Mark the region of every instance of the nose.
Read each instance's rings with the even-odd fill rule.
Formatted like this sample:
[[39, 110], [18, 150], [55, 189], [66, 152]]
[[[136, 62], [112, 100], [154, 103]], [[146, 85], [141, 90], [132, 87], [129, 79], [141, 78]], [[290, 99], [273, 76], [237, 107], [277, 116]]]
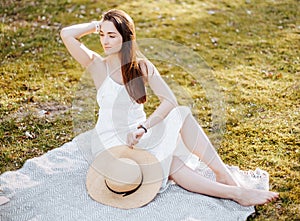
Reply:
[[108, 45], [109, 41], [109, 38], [106, 36], [104, 36], [103, 39], [103, 43], [104, 45]]

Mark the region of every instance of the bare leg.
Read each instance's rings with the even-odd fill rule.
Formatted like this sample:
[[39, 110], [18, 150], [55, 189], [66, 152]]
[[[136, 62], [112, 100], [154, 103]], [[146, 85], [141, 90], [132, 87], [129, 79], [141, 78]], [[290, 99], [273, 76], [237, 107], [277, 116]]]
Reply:
[[207, 165], [213, 170], [216, 176], [216, 179], [218, 182], [230, 185], [239, 186], [239, 184], [233, 177], [221, 159], [205, 133], [198, 123], [194, 118], [191, 113], [186, 117], [181, 130], [181, 136], [183, 141], [189, 150], [196, 155]]
[[178, 157], [173, 157], [171, 168], [170, 179], [174, 180], [178, 185], [192, 192], [203, 194], [220, 198], [230, 199], [235, 201], [243, 206], [248, 206], [259, 205], [267, 203], [278, 198], [278, 194], [274, 192], [252, 189], [246, 189], [241, 187], [229, 185], [224, 184], [212, 181], [202, 176], [183, 164], [183, 163]]

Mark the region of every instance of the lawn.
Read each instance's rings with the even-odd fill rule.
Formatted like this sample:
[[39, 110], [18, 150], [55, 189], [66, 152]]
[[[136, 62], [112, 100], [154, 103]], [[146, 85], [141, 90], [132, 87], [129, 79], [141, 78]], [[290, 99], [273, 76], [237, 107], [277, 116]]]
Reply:
[[[270, 189], [280, 192], [280, 199], [268, 205], [257, 207], [257, 213], [249, 220], [300, 220], [300, 188], [299, 184], [300, 156], [300, 2], [296, 0], [235, 0], [190, 0], [182, 1], [172, 0], [132, 1], [44, 0], [33, 1], [25, 0], [19, 1], [5, 0], [0, 3], [0, 44], [1, 48], [0, 87], [0, 173], [20, 168], [27, 159], [40, 155], [69, 141], [79, 132], [86, 128], [80, 128], [74, 109], [81, 99], [77, 89], [86, 86], [83, 76], [84, 70], [70, 56], [63, 45], [59, 35], [62, 27], [81, 22], [89, 22], [99, 18], [102, 12], [112, 8], [118, 8], [127, 11], [135, 21], [137, 36], [141, 41], [141, 49], [156, 65], [162, 75], [174, 90], [180, 104], [189, 105], [198, 121], [211, 138], [222, 158], [227, 164], [236, 165], [245, 170], [261, 168], [270, 173]], [[102, 54], [97, 35], [91, 35], [82, 39], [91, 48]], [[146, 105], [147, 115], [157, 106], [157, 100], [150, 92], [149, 100]], [[189, 63], [200, 60], [203, 66], [196, 66], [199, 70], [193, 69]], [[173, 58], [160, 57], [163, 52], [173, 52]]]

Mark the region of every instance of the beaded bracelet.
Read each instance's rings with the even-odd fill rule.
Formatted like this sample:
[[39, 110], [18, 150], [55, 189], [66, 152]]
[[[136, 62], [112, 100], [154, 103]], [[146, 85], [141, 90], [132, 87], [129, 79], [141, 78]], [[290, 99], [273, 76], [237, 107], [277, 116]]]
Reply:
[[144, 129], [145, 133], [147, 133], [147, 129], [142, 125], [140, 125], [136, 128], [139, 129]]
[[92, 21], [91, 23], [95, 25], [95, 32], [93, 33], [99, 33], [100, 31], [100, 25], [99, 21]]

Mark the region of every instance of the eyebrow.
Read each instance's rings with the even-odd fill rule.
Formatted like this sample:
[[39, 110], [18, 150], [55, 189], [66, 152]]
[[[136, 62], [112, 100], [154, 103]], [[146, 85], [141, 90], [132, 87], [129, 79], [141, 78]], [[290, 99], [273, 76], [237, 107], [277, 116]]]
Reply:
[[[116, 32], [110, 31], [112, 32], [107, 32], [107, 34], [118, 34]], [[104, 31], [100, 30], [100, 34], [101, 32], [104, 33], [102, 32]]]

